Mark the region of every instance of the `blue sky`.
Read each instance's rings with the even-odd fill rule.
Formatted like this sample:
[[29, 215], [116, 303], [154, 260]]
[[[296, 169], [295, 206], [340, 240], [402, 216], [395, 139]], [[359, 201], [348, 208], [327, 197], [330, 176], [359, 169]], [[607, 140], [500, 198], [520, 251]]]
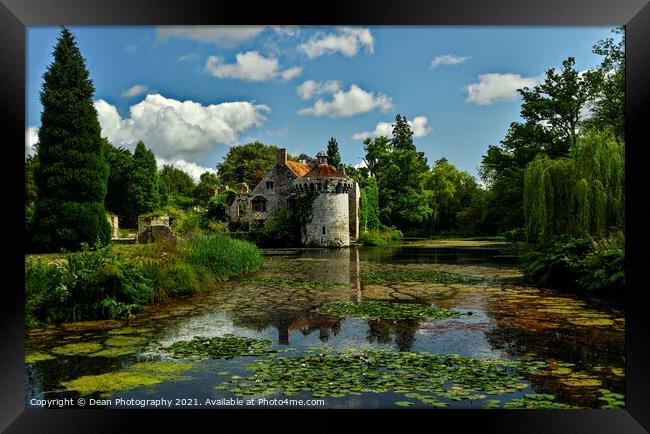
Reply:
[[[500, 142], [510, 123], [519, 119], [520, 100], [514, 89], [537, 84], [549, 67], [559, 68], [566, 56], [573, 56], [580, 71], [599, 65], [601, 58], [590, 51], [596, 41], [613, 36], [610, 27], [466, 27], [462, 26], [278, 27], [83, 27], [71, 27], [95, 86], [95, 101], [103, 134], [115, 144], [133, 149], [136, 141], [142, 139], [155, 153], [160, 163], [172, 163], [196, 176], [205, 168], [213, 169], [231, 146], [256, 140], [286, 148], [292, 153], [314, 154], [325, 147], [330, 136], [337, 138], [344, 163], [359, 164], [363, 155], [363, 137], [388, 133], [397, 112], [411, 120], [418, 149], [425, 152], [430, 164], [442, 157], [475, 176], [487, 146]], [[54, 27], [31, 27], [27, 30], [27, 153], [37, 138], [41, 107], [39, 99], [43, 73], [52, 60], [51, 53], [60, 29]]]

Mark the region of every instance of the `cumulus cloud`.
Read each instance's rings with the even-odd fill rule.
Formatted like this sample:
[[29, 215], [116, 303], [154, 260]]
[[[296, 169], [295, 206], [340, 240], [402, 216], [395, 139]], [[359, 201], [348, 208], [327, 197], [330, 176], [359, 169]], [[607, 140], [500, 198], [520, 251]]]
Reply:
[[286, 81], [299, 76], [302, 72], [302, 67], [296, 67], [281, 71], [279, 63], [277, 59], [272, 57], [267, 58], [255, 51], [236, 54], [236, 63], [232, 64], [224, 64], [222, 57], [213, 56], [209, 56], [206, 62], [205, 71], [218, 78], [230, 78], [256, 82], [268, 81], [280, 76]]
[[264, 26], [162, 26], [156, 27], [156, 36], [159, 41], [164, 41], [170, 38], [177, 38], [188, 39], [204, 43], [210, 43], [222, 47], [228, 48], [237, 46], [258, 36], [265, 28]]
[[148, 86], [144, 85], [135, 85], [130, 88], [122, 92], [122, 96], [125, 97], [132, 97], [145, 93], [149, 88]]
[[299, 110], [299, 114], [305, 115], [310, 114], [319, 117], [323, 116], [332, 117], [349, 117], [376, 109], [386, 111], [393, 108], [392, 98], [380, 93], [367, 92], [353, 83], [348, 91], [338, 90], [332, 94], [332, 99], [328, 101], [319, 98], [312, 107], [306, 108]]
[[140, 139], [159, 157], [169, 161], [201, 158], [219, 144], [235, 143], [240, 133], [252, 127], [261, 125], [265, 119], [264, 114], [270, 111], [269, 106], [247, 102], [228, 102], [206, 106], [194, 101], [180, 101], [157, 94], [148, 94], [142, 101], [130, 107], [129, 117], [122, 118], [114, 105], [100, 99], [95, 104], [103, 136], [116, 145], [133, 145]]
[[360, 48], [365, 48], [367, 52], [373, 53], [374, 47], [374, 38], [369, 29], [365, 28], [339, 27], [336, 33], [325, 34], [321, 33], [314, 36], [297, 48], [304, 53], [311, 59], [327, 54], [331, 54], [339, 52], [348, 57], [354, 57], [359, 52]]
[[[389, 122], [379, 122], [373, 131], [356, 133], [352, 137], [353, 140], [363, 140], [367, 138], [375, 138], [381, 136], [392, 138], [393, 125]], [[431, 133], [432, 129], [428, 125], [428, 118], [425, 116], [418, 116], [411, 120], [407, 121], [412, 131], [415, 138], [423, 137]]]
[[328, 93], [332, 94], [340, 90], [341, 85], [340, 81], [332, 81], [316, 82], [313, 80], [308, 80], [296, 88], [298, 94], [303, 100], [307, 100], [311, 98], [315, 95], [319, 95], [324, 93]]
[[157, 166], [160, 171], [164, 165], [170, 165], [185, 172], [193, 178], [197, 182], [199, 181], [200, 177], [203, 173], [208, 172], [216, 174], [217, 173], [216, 169], [204, 167], [195, 163], [186, 161], [182, 159], [174, 160], [168, 160], [161, 158], [157, 158]]
[[537, 79], [530, 77], [523, 77], [518, 74], [509, 74], [490, 73], [479, 75], [479, 82], [470, 84], [465, 87], [468, 95], [465, 101], [469, 103], [480, 105], [490, 105], [498, 101], [512, 101], [516, 100], [518, 96], [517, 89], [525, 87], [532, 87], [537, 84]]
[[441, 65], [457, 65], [466, 61], [471, 57], [467, 56], [464, 57], [462, 56], [450, 55], [440, 55], [435, 57], [431, 62], [431, 70]]
[[34, 126], [30, 126], [25, 129], [25, 157], [35, 154], [35, 145], [38, 141], [38, 134], [39, 128]]
[[290, 81], [291, 79], [299, 77], [302, 73], [303, 69], [302, 67], [293, 67], [283, 71], [281, 74], [283, 80], [286, 81]]

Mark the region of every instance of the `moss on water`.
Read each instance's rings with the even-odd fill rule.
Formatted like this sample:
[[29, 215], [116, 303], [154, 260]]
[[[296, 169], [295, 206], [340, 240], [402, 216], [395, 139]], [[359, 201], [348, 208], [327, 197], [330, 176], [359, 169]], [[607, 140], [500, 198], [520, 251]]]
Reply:
[[106, 346], [119, 347], [136, 346], [145, 344], [147, 342], [147, 338], [142, 337], [128, 336], [116, 335], [118, 336], [110, 337], [105, 342]]
[[123, 328], [111, 330], [106, 333], [109, 335], [134, 335], [150, 333], [153, 330], [149, 328], [138, 328], [126, 327], [128, 328]]
[[25, 363], [29, 364], [33, 364], [42, 361], [55, 359], [55, 357], [49, 354], [37, 352], [33, 352], [31, 353], [27, 353], [25, 357]]
[[136, 354], [139, 348], [137, 347], [109, 347], [102, 350], [88, 355], [90, 357], [105, 357], [110, 358], [121, 357]]
[[361, 273], [361, 278], [362, 282], [367, 283], [400, 282], [416, 282], [439, 283], [460, 283], [476, 281], [476, 278], [461, 275], [442, 271], [417, 269], [399, 268], [380, 268], [363, 271]]
[[62, 383], [66, 390], [79, 392], [82, 396], [100, 392], [103, 397], [115, 392], [141, 387], [154, 386], [163, 382], [180, 379], [182, 373], [192, 368], [193, 364], [188, 363], [166, 362], [148, 362], [144, 363], [136, 363], [126, 370], [96, 375], [83, 376], [74, 380]]
[[97, 352], [103, 348], [101, 344], [94, 342], [75, 342], [56, 347], [51, 350], [52, 352], [60, 355], [69, 356], [87, 355], [91, 353]]

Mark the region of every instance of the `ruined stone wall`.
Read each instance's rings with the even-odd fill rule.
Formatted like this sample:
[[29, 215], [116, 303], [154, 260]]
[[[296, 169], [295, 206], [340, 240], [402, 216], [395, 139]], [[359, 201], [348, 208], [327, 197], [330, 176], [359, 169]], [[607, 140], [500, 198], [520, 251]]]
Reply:
[[109, 223], [111, 226], [111, 238], [119, 238], [119, 223], [118, 216], [111, 214], [107, 214], [107, 219]]
[[359, 235], [359, 212], [360, 190], [358, 183], [354, 181], [352, 188], [348, 194], [349, 208], [349, 218], [350, 238], [357, 239]]

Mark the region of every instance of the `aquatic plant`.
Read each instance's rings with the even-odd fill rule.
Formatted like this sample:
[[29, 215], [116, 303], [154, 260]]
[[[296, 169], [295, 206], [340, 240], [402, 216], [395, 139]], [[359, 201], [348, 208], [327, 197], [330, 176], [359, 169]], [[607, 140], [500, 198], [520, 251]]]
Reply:
[[231, 376], [229, 380], [216, 386], [216, 390], [225, 390], [238, 395], [264, 395], [275, 394], [294, 395], [300, 392], [309, 392], [315, 397], [341, 397], [352, 394], [393, 392], [408, 394], [404, 396], [435, 407], [447, 405], [440, 399], [456, 401], [465, 400], [484, 400], [489, 395], [502, 395], [523, 390], [529, 387], [518, 374], [537, 371], [547, 365], [542, 361], [483, 360], [451, 354], [447, 355], [416, 352], [397, 352], [382, 350], [347, 350], [343, 352], [330, 352], [311, 348], [307, 354], [297, 357], [276, 357], [263, 359], [248, 365], [253, 373], [250, 377]]
[[439, 283], [462, 283], [472, 281], [477, 279], [466, 276], [435, 270], [409, 269], [405, 268], [401, 269], [384, 268], [361, 271], [361, 280], [365, 283], [402, 282], [416, 282]]
[[240, 356], [260, 356], [270, 352], [272, 342], [269, 340], [262, 340], [253, 338], [236, 336], [229, 334], [212, 338], [196, 337], [190, 341], [180, 341], [163, 348], [170, 352], [174, 358], [200, 358], [227, 359]]
[[224, 280], [235, 275], [249, 273], [255, 271], [261, 267], [263, 261], [261, 253], [254, 244], [244, 241], [232, 239], [226, 235], [216, 233], [209, 235], [202, 235], [194, 238], [188, 250], [187, 255], [188, 262], [194, 265], [203, 267], [210, 271], [213, 276], [218, 279]]
[[472, 314], [453, 311], [442, 308], [436, 308], [432, 306], [410, 303], [401, 303], [381, 301], [364, 300], [357, 302], [337, 302], [325, 305], [320, 310], [327, 313], [335, 315], [397, 320], [400, 319], [441, 319], [466, 317]]

